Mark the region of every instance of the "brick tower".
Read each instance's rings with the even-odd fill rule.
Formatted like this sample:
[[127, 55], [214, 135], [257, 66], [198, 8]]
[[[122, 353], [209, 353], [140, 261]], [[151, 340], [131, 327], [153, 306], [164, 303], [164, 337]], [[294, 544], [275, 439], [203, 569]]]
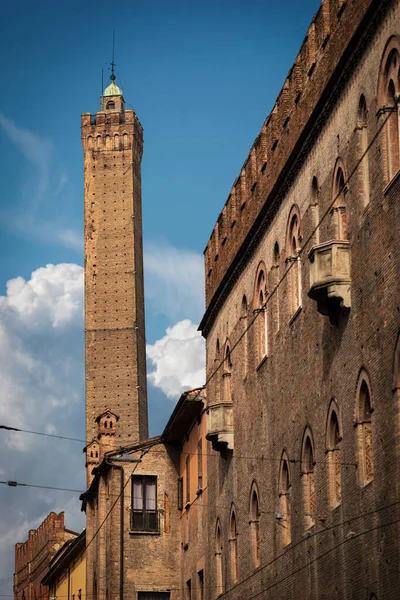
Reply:
[[107, 410], [119, 417], [115, 433], [115, 446], [126, 445], [148, 437], [143, 266], [141, 192], [141, 162], [143, 147], [143, 130], [133, 110], [125, 110], [122, 90], [115, 83], [115, 77], [113, 72], [110, 83], [101, 97], [101, 109], [96, 115], [82, 114], [81, 131], [84, 156], [85, 320], [86, 378], [86, 436], [88, 445], [98, 434], [97, 418]]

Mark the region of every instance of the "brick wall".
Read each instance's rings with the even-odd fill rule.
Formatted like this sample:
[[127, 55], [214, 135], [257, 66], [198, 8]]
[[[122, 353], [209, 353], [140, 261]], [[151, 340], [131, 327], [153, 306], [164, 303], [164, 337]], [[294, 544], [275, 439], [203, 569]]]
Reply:
[[[351, 44], [349, 58], [336, 75], [335, 87], [322, 99], [318, 71], [321, 61], [328, 60], [327, 76], [332, 73], [343, 50], [369, 6], [375, 4], [361, 1], [346, 2], [339, 17], [330, 2], [331, 20], [340, 18], [340, 30], [331, 26], [331, 36], [310, 74], [313, 84], [307, 88], [316, 101], [309, 104], [310, 112], [319, 101], [318, 116], [307, 132], [308, 143], [298, 137], [306, 120], [289, 119], [290, 143], [297, 151], [297, 164], [291, 175], [280, 168], [272, 169], [270, 184], [257, 185], [269, 202], [250, 213], [251, 191], [240, 197], [248, 218], [236, 245], [234, 241], [220, 245], [216, 272], [207, 279], [208, 308], [202, 326], [207, 339], [207, 376], [215, 369], [215, 349], [230, 339], [232, 367], [231, 383], [234, 412], [234, 452], [214, 453], [209, 445], [208, 483], [209, 511], [208, 598], [216, 597], [215, 528], [218, 517], [222, 528], [222, 556], [225, 599], [258, 597], [324, 599], [396, 598], [399, 573], [398, 525], [399, 515], [399, 443], [398, 399], [393, 383], [394, 355], [399, 332], [400, 258], [396, 224], [399, 218], [399, 178], [387, 185], [385, 170], [385, 130], [380, 129], [388, 115], [379, 113], [378, 79], [386, 43], [392, 34], [399, 34], [400, 12], [399, 1], [382, 2]], [[345, 201], [350, 258], [350, 288], [351, 308], [338, 310], [331, 317], [318, 313], [316, 301], [309, 297], [311, 270], [308, 254], [313, 246], [335, 239], [337, 233], [336, 212], [332, 210], [334, 174], [342, 163], [348, 182]], [[367, 372], [374, 409], [371, 417], [374, 477], [368, 485], [360, 485], [360, 457], [356, 412], [359, 375], [362, 368]], [[328, 409], [333, 398], [337, 404], [340, 429], [341, 501], [333, 511], [330, 504], [327, 429]], [[289, 214], [296, 204], [301, 221], [301, 250], [300, 254], [301, 308], [294, 313], [289, 300], [293, 291], [287, 239]], [[307, 532], [305, 528], [302, 452], [306, 427], [313, 433], [315, 467], [315, 522]], [[253, 312], [256, 273], [261, 260], [266, 265], [268, 355], [260, 361], [258, 353], [257, 318]], [[260, 569], [254, 569], [251, 555], [250, 518], [250, 492], [253, 481], [258, 485], [260, 508]], [[229, 567], [229, 514], [234, 501], [238, 528], [239, 584], [231, 587]], [[283, 547], [282, 486], [280, 476], [282, 452], [289, 458], [290, 544]], [[359, 105], [363, 93], [367, 107], [369, 193], [366, 201], [360, 150]], [[218, 397], [223, 369], [207, 386], [208, 403]], [[248, 300], [250, 330], [243, 338], [242, 296]], [[274, 152], [284, 147], [281, 136]], [[278, 279], [282, 280], [277, 292], [272, 293]], [[306, 99], [305, 87], [297, 106]], [[279, 260], [274, 253], [276, 242], [279, 246]], [[246, 373], [242, 366], [246, 355], [248, 365]], [[299, 57], [311, 55], [302, 48]], [[315, 234], [316, 222], [322, 222]]]

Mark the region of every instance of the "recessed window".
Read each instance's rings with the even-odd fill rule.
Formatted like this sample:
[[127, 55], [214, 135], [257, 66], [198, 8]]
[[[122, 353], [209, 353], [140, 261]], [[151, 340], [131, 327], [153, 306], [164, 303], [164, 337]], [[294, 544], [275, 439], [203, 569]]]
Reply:
[[158, 523], [157, 498], [157, 478], [154, 476], [132, 476], [132, 531], [157, 532], [159, 528]]

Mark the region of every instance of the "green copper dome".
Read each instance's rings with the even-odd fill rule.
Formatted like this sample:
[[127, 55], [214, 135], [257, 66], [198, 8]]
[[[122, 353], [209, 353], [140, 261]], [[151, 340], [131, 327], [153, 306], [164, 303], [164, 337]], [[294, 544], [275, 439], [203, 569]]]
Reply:
[[122, 96], [123, 94], [122, 90], [112, 81], [108, 87], [104, 90], [104, 92], [103, 96]]

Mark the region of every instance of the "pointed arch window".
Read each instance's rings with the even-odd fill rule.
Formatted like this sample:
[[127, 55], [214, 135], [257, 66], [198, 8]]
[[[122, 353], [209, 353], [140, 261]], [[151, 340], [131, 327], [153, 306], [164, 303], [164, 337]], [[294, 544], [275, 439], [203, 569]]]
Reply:
[[271, 273], [271, 293], [272, 295], [270, 300], [271, 310], [271, 318], [272, 330], [274, 335], [279, 331], [280, 323], [279, 300], [279, 288], [278, 286], [280, 278], [280, 249], [277, 240], [274, 245], [273, 251]]
[[278, 520], [281, 531], [281, 543], [282, 547], [288, 546], [291, 542], [291, 496], [290, 498], [291, 488], [289, 461], [285, 452], [282, 456], [280, 467], [279, 492], [279, 520]]
[[223, 396], [225, 402], [232, 402], [231, 374], [232, 376], [232, 364], [230, 346], [229, 341], [227, 341], [225, 347], [225, 351], [223, 371], [222, 377], [223, 379]]
[[373, 450], [372, 425], [372, 416], [373, 410], [371, 394], [366, 373], [362, 371], [357, 388], [357, 406], [356, 408], [357, 422], [358, 460], [359, 480], [361, 485], [366, 485], [372, 481], [374, 477]]
[[304, 522], [304, 527], [306, 530], [310, 528], [315, 524], [316, 504], [315, 479], [315, 471], [314, 448], [311, 432], [307, 429], [304, 435], [302, 457], [302, 472], [303, 494]]
[[230, 520], [230, 536], [229, 540], [230, 546], [230, 562], [231, 580], [232, 585], [238, 582], [238, 558], [237, 535], [237, 528], [235, 508], [232, 508]]
[[378, 94], [381, 118], [388, 119], [385, 125], [384, 132], [385, 166], [384, 164], [386, 183], [390, 182], [400, 170], [400, 105], [400, 36], [392, 36], [388, 41], [382, 58], [379, 77]]
[[369, 203], [370, 197], [369, 172], [368, 141], [367, 114], [368, 116], [366, 101], [364, 95], [361, 95], [359, 102], [357, 120], [357, 134], [358, 159], [360, 162], [358, 167], [359, 179], [359, 188], [363, 208]]
[[286, 252], [287, 256], [286, 261], [289, 270], [287, 279], [288, 281], [288, 295], [290, 316], [292, 316], [300, 309], [302, 302], [301, 267], [300, 253], [301, 249], [302, 234], [300, 214], [296, 204], [291, 210], [288, 221], [286, 245]]
[[223, 580], [222, 557], [222, 552], [223, 548], [222, 544], [221, 527], [218, 519], [216, 528], [215, 545], [215, 554], [216, 582], [216, 594], [217, 596], [223, 592]]
[[342, 495], [341, 474], [341, 454], [340, 445], [342, 439], [336, 402], [332, 401], [328, 415], [327, 428], [327, 444], [326, 448], [328, 464], [328, 475], [329, 503], [332, 510], [341, 504]]
[[313, 221], [313, 243], [318, 246], [320, 238], [319, 209], [319, 185], [318, 180], [315, 175], [312, 180], [311, 189], [311, 206]]
[[266, 271], [264, 263], [261, 262], [257, 270], [254, 300], [255, 329], [256, 337], [256, 348], [258, 363], [260, 363], [267, 354], [268, 349], [267, 328], [266, 295]]
[[248, 369], [248, 315], [248, 305], [246, 295], [244, 295], [242, 299], [241, 307], [242, 335], [242, 346], [243, 350], [242, 361], [242, 376], [243, 378], [247, 377]]
[[347, 229], [346, 197], [348, 193], [348, 189], [346, 181], [344, 166], [342, 162], [338, 160], [334, 174], [332, 196], [333, 204], [331, 213], [333, 217], [334, 235], [336, 240], [348, 240]]
[[258, 493], [255, 484], [253, 484], [251, 493], [250, 504], [250, 531], [251, 551], [253, 567], [257, 569], [260, 565], [260, 524], [259, 520], [260, 516], [259, 505]]

